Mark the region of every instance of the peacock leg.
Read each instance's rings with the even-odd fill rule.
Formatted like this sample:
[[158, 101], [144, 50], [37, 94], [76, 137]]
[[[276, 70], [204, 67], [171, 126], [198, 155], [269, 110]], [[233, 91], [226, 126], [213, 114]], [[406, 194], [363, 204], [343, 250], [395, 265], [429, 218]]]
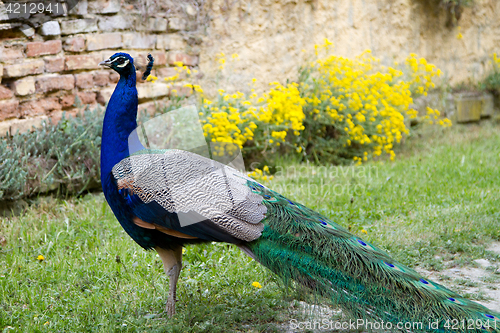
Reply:
[[168, 250], [158, 247], [155, 248], [159, 255], [163, 263], [165, 273], [169, 276], [169, 294], [167, 299], [166, 308], [166, 312], [169, 317], [172, 317], [175, 313], [176, 289], [177, 282], [182, 268], [182, 246], [179, 246], [172, 250]]

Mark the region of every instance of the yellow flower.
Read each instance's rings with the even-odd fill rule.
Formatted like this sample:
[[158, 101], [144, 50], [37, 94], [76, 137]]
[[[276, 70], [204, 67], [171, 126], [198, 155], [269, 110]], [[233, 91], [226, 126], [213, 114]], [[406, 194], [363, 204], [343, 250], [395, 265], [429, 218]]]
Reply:
[[186, 249], [184, 248], [182, 248], [182, 254], [185, 254], [186, 253]]
[[41, 261], [40, 262], [44, 260], [45, 259], [43, 255], [38, 255], [37, 260]]
[[263, 287], [262, 286], [259, 282], [254, 282], [253, 281], [252, 286], [259, 289]]
[[364, 229], [362, 229], [361, 232], [365, 234], [367, 234], [367, 231]]

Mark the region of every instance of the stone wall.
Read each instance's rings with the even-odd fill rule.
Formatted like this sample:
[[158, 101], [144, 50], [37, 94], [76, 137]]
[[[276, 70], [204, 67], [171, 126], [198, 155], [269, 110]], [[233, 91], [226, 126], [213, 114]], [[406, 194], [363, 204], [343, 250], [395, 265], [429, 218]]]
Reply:
[[[59, 120], [63, 112], [75, 114], [76, 101], [93, 106], [104, 103], [109, 99], [119, 75], [110, 70], [99, 68], [98, 63], [118, 51], [129, 52], [135, 59], [138, 70], [138, 91], [141, 108], [153, 108], [153, 101], [167, 97], [170, 91], [163, 78], [175, 75], [174, 62], [181, 61], [186, 65], [194, 67], [198, 65], [199, 48], [196, 36], [198, 9], [188, 4], [180, 5], [166, 1], [154, 8], [144, 8], [141, 1], [100, 0], [96, 1], [81, 0], [67, 15], [52, 18], [35, 29], [11, 20], [0, 9], [0, 137], [8, 131], [26, 130], [46, 119]], [[139, 80], [146, 63], [146, 56], [150, 51], [155, 59], [154, 73], [161, 81], [154, 83]]]
[[224, 73], [235, 88], [242, 89], [254, 77], [264, 83], [297, 79], [297, 68], [306, 62], [313, 53], [315, 44], [323, 43], [325, 37], [333, 42], [335, 54], [352, 58], [368, 48], [387, 65], [392, 65], [394, 61], [402, 62], [412, 52], [435, 64], [444, 72], [442, 84], [449, 85], [481, 79], [491, 68], [489, 62], [493, 52], [500, 53], [500, 0], [474, 0], [474, 5], [465, 9], [456, 25], [450, 27], [447, 11], [435, 0], [242, 0], [236, 1], [214, 0], [209, 3], [211, 20], [209, 32], [202, 45], [200, 65], [207, 81], [215, 76], [214, 62], [217, 54], [223, 51], [229, 58], [232, 53], [239, 53], [239, 61], [231, 62], [231, 70]]
[[[111, 93], [118, 76], [108, 70], [99, 69], [97, 64], [118, 50], [132, 53], [141, 72], [148, 52], [152, 53], [156, 60], [153, 73], [161, 79], [156, 83], [140, 82], [138, 86], [141, 108], [152, 108], [154, 100], [163, 100], [169, 95], [169, 89], [161, 78], [175, 75], [173, 63], [179, 60], [190, 66], [198, 66], [203, 75], [202, 84], [215, 90], [217, 84], [245, 90], [253, 77], [257, 78], [262, 86], [272, 81], [293, 80], [297, 78], [297, 68], [306, 62], [317, 44], [327, 38], [335, 44], [335, 54], [352, 57], [368, 48], [387, 65], [403, 61], [409, 53], [416, 53], [439, 67], [444, 73], [442, 85], [451, 85], [469, 80], [478, 81], [488, 72], [491, 53], [500, 51], [500, 0], [475, 0], [473, 6], [464, 10], [456, 26], [446, 26], [448, 18], [445, 9], [435, 5], [435, 0], [221, 0], [202, 1], [185, 0], [81, 0], [68, 16], [56, 17], [35, 29], [10, 22], [0, 10], [0, 136], [9, 129], [28, 128], [49, 117], [57, 120], [64, 111], [75, 113], [75, 96], [84, 104], [105, 104]], [[239, 61], [232, 61], [221, 74], [217, 74], [216, 55], [221, 52], [229, 56], [234, 53], [239, 54]], [[205, 2], [204, 8], [195, 6]]]

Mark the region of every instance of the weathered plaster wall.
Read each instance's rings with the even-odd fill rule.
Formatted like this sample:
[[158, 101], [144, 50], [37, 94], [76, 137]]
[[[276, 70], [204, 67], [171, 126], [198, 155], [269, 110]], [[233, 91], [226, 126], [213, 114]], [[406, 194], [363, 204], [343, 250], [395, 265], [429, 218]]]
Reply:
[[198, 67], [199, 39], [195, 38], [197, 27], [197, 9], [186, 3], [176, 4], [169, 0], [154, 3], [155, 7], [145, 8], [142, 1], [101, 0], [95, 1], [80, 0], [68, 15], [53, 17], [35, 29], [13, 20], [6, 15], [5, 8], [0, 1], [0, 136], [4, 136], [7, 131], [26, 130], [38, 125], [45, 119], [51, 118], [57, 122], [63, 113], [76, 114], [75, 103], [77, 97], [83, 104], [94, 105], [107, 103], [119, 76], [111, 70], [100, 67], [98, 63], [119, 51], [130, 53], [135, 59], [139, 79], [145, 68], [147, 54], [151, 52], [155, 59], [155, 65], [152, 73], [161, 79], [156, 83], [138, 81], [140, 108], [154, 108], [154, 100], [165, 99], [170, 90], [162, 79], [176, 74], [173, 62], [180, 61], [189, 66]]
[[[437, 65], [445, 74], [442, 81], [446, 84], [453, 84], [482, 78], [488, 68], [489, 56], [494, 52], [500, 52], [500, 0], [476, 0], [474, 6], [464, 10], [457, 26], [450, 28], [446, 27], [447, 16], [444, 9], [436, 6], [432, 0], [242, 0], [235, 1], [215, 0], [210, 3], [211, 24], [202, 46], [200, 67], [209, 82], [216, 69], [213, 65], [216, 54], [222, 52], [227, 56], [238, 52], [241, 61], [231, 63], [233, 68], [225, 73], [236, 87], [243, 87], [253, 77], [266, 82], [296, 78], [298, 66], [304, 63], [316, 44], [321, 43], [327, 38], [334, 43], [334, 52], [338, 55], [352, 57], [370, 48], [373, 54], [389, 65], [394, 61], [401, 61], [412, 52]], [[457, 38], [460, 32], [464, 38]]]

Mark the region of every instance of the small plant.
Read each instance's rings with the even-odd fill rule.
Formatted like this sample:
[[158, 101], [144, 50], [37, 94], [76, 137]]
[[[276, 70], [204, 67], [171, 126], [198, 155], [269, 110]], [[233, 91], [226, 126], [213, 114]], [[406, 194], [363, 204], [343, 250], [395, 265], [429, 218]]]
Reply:
[[496, 94], [500, 94], [500, 56], [499, 58], [495, 52], [492, 56], [492, 60], [491, 61], [492, 65], [492, 69], [491, 73], [487, 76], [483, 83], [483, 86], [487, 89], [491, 91]]

